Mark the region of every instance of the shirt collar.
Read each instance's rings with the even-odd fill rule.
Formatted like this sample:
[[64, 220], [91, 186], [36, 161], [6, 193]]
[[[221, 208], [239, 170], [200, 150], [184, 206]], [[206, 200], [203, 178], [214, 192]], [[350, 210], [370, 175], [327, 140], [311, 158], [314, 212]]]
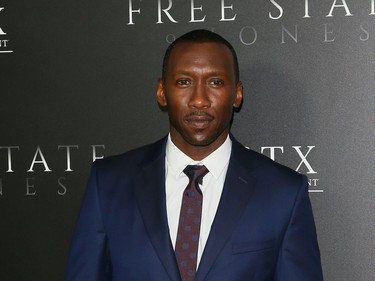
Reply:
[[224, 143], [217, 149], [205, 158], [200, 161], [195, 161], [185, 154], [173, 143], [169, 133], [166, 148], [166, 153], [167, 171], [176, 178], [180, 177], [184, 170], [187, 165], [194, 165], [201, 164], [205, 165], [211, 174], [217, 179], [223, 171], [225, 167], [227, 167], [230, 157], [232, 145], [232, 141], [228, 135]]

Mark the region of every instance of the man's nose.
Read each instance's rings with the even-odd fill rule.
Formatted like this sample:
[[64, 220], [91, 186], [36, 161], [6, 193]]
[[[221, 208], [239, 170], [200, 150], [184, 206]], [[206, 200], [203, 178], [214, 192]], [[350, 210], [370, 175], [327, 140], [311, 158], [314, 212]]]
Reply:
[[193, 90], [189, 103], [189, 107], [198, 108], [206, 108], [210, 107], [211, 102], [210, 101], [207, 87], [203, 84], [205, 83], [200, 83], [196, 85], [195, 86]]

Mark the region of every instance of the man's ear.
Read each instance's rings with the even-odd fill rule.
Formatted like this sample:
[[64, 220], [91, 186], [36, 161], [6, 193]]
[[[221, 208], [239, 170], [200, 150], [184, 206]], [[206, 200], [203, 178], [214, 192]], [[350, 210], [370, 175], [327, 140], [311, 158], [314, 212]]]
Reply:
[[233, 107], [237, 109], [240, 108], [243, 100], [243, 86], [241, 81], [238, 81], [237, 86], [236, 84], [236, 89], [235, 98], [233, 103]]
[[162, 79], [161, 78], [158, 80], [157, 91], [157, 101], [159, 105], [159, 106], [163, 108], [167, 106], [167, 103], [164, 91], [164, 84]]

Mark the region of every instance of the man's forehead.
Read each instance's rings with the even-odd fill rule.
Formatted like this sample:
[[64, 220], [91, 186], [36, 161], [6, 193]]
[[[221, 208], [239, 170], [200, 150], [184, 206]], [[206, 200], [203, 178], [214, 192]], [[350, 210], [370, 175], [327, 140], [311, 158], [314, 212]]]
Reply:
[[198, 60], [203, 57], [208, 60], [211, 60], [211, 63], [216, 63], [220, 64], [226, 62], [233, 63], [233, 57], [229, 48], [225, 44], [213, 42], [182, 42], [175, 45], [170, 55], [168, 63], [169, 66], [174, 65], [181, 63], [189, 63], [197, 62], [194, 60]]
[[171, 56], [176, 53], [182, 52], [186, 52], [188, 50], [198, 53], [200, 52], [204, 52], [207, 50], [214, 50], [226, 52], [231, 53], [230, 49], [224, 44], [219, 42], [184, 42], [184, 41], [176, 44], [173, 48], [170, 55]]

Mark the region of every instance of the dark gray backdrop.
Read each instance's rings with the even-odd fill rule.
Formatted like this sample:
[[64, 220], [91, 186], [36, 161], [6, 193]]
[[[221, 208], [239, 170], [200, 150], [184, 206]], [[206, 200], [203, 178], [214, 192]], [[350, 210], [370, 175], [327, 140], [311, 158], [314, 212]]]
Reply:
[[[275, 160], [308, 175], [321, 250], [325, 281], [372, 281], [375, 276], [374, 154], [375, 146], [375, 61], [375, 13], [373, 0], [293, 0], [203, 1], [161, 0], [161, 7], [165, 9], [172, 2], [169, 14], [177, 23], [171, 22], [166, 13], [161, 13], [162, 23], [158, 23], [158, 1], [133, 0], [133, 19], [129, 19], [129, 0], [59, 1], [55, 0], [11, 1], [0, 0], [0, 280], [63, 280], [69, 244], [95, 147], [97, 157], [115, 154], [152, 141], [167, 134], [167, 116], [158, 109], [155, 99], [156, 82], [160, 74], [162, 56], [171, 39], [197, 27], [214, 30], [232, 42], [238, 53], [245, 92], [245, 99], [241, 112], [236, 114], [232, 131], [244, 144], [269, 156], [273, 150]], [[234, 20], [221, 21], [223, 8], [225, 18]]]

